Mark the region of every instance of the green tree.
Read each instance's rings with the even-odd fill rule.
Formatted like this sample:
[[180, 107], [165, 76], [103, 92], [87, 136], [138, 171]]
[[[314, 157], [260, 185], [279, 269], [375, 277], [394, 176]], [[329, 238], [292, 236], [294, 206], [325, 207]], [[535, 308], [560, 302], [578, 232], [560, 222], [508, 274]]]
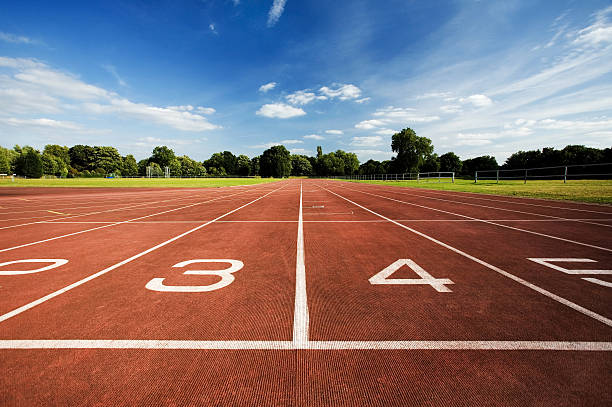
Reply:
[[302, 155], [291, 155], [291, 175], [296, 176], [305, 176], [312, 175], [312, 166], [310, 162], [306, 156]]
[[433, 152], [433, 146], [430, 139], [424, 137], [420, 137], [410, 128], [406, 128], [392, 136], [392, 144], [391, 142], [392, 151], [398, 153], [393, 163], [393, 170], [400, 173], [407, 172], [418, 172], [420, 167]]
[[438, 172], [440, 169], [440, 163], [438, 155], [434, 153], [426, 157], [419, 169], [420, 172]]
[[498, 169], [499, 167], [495, 157], [486, 155], [482, 156], [476, 157], [472, 159], [467, 159], [463, 161], [462, 166], [462, 174], [473, 177], [475, 173], [475, 171], [492, 170]]
[[78, 171], [81, 172], [85, 170], [91, 170], [95, 168], [93, 164], [95, 159], [94, 148], [86, 145], [76, 145], [68, 149], [69, 153], [70, 165]]
[[378, 174], [379, 168], [381, 163], [378, 161], [371, 159], [366, 162], [360, 165], [359, 168], [359, 174], [362, 175], [369, 175]]
[[66, 167], [69, 167], [71, 163], [69, 149], [67, 146], [53, 145], [49, 144], [44, 147], [43, 154], [50, 154], [59, 159], [62, 160]]
[[16, 164], [16, 173], [30, 178], [39, 178], [43, 175], [43, 171], [42, 160], [39, 152], [31, 147], [27, 146], [22, 149], [20, 149], [21, 153], [17, 159]]
[[15, 161], [19, 155], [14, 149], [10, 149], [2, 147], [0, 147], [0, 173], [5, 174], [14, 174], [14, 169]]
[[41, 157], [43, 169], [43, 174], [48, 175], [54, 175], [59, 172], [60, 167], [59, 160], [53, 155], [47, 152], [43, 152]]
[[244, 155], [240, 155], [237, 157], [237, 161], [236, 168], [237, 168], [236, 173], [237, 175], [246, 176], [250, 175], [251, 169], [251, 161], [248, 156]]
[[460, 158], [453, 152], [449, 152], [440, 156], [440, 171], [447, 172], [454, 172], [457, 174], [461, 173], [462, 162]]
[[182, 174], [182, 165], [181, 161], [176, 158], [170, 162], [168, 166], [169, 167], [170, 175], [173, 176], [181, 176]]
[[180, 161], [181, 167], [182, 176], [194, 177], [206, 175], [206, 169], [202, 163], [196, 161], [185, 155], [177, 158]]
[[335, 153], [336, 157], [342, 159], [344, 163], [344, 167], [343, 171], [344, 175], [352, 175], [357, 173], [359, 168], [359, 161], [357, 155], [354, 153], [348, 153], [338, 149]]
[[134, 176], [138, 175], [139, 171], [138, 165], [133, 155], [129, 154], [123, 158], [123, 165], [121, 170], [121, 174], [124, 176]]
[[256, 176], [260, 175], [260, 162], [261, 156], [256, 156], [251, 159], [250, 168], [251, 166], [251, 174]]
[[174, 151], [166, 146], [158, 146], [153, 149], [152, 154], [150, 161], [157, 163], [162, 169], [167, 166], [170, 166], [170, 163], [176, 158]]
[[283, 145], [276, 145], [264, 151], [261, 157], [260, 164], [260, 172], [262, 177], [288, 177], [291, 173], [291, 159], [289, 151]]
[[164, 173], [164, 172], [159, 164], [155, 162], [150, 162], [149, 165], [151, 168], [151, 175], [154, 176], [159, 177], [165, 174]]
[[120, 171], [123, 166], [122, 157], [115, 147], [103, 146], [96, 146], [93, 148], [94, 152], [94, 159], [92, 164], [96, 173], [102, 175], [113, 173]]

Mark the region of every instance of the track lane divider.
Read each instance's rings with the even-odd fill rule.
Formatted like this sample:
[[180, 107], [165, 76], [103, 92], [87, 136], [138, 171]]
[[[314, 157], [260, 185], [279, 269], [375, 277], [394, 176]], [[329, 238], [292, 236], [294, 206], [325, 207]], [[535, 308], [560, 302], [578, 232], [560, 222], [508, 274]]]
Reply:
[[[233, 196], [242, 194], [246, 192], [252, 192], [250, 191], [243, 191], [232, 194], [223, 196], [200, 202], [168, 210], [131, 219], [123, 221], [113, 222], [100, 226], [75, 232], [70, 233], [41, 240], [3, 249], [0, 249], [0, 253], [34, 245], [56, 240], [89, 232], [111, 227], [122, 224], [130, 223], [135, 221], [176, 211], [224, 199]], [[35, 222], [38, 223], [55, 223], [53, 222]]]
[[473, 256], [461, 250], [414, 229], [402, 224], [372, 210], [326, 188], [321, 186], [321, 188], [338, 197], [346, 201], [396, 225], [415, 234], [435, 243], [462, 256], [486, 267], [514, 281], [570, 308], [598, 321], [612, 328], [612, 320], [553, 293], [508, 272], [502, 269]]
[[215, 222], [256, 202], [281, 189], [286, 185], [283, 185], [247, 203], [203, 224], [193, 228], [176, 236], [115, 264], [78, 281], [52, 293], [13, 310], [0, 316], [0, 323], [1, 323], [30, 309], [60, 295], [69, 291], [105, 274], [145, 255], [154, 251], [203, 228]]
[[483, 219], [481, 219], [444, 210], [404, 201], [380, 195], [349, 188], [338, 186], [341, 188], [381, 198], [400, 203], [452, 215], [472, 220], [497, 226], [504, 228], [540, 236], [561, 241], [604, 251], [612, 252], [612, 249], [572, 240], [560, 237], [537, 232], [502, 224]]
[[297, 244], [296, 269], [296, 287], [294, 313], [293, 342], [296, 349], [304, 349], [308, 348], [309, 341], [308, 337], [309, 321], [309, 315], [307, 301], [305, 263], [304, 241], [303, 228], [303, 206], [302, 183], [300, 183], [300, 200], [298, 221]]

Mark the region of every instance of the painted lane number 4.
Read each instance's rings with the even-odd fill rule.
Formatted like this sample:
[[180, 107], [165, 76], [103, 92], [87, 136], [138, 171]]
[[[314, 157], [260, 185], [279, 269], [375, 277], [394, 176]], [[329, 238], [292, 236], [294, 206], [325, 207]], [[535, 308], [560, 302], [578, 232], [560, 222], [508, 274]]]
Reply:
[[[545, 266], [555, 270], [560, 271], [566, 274], [579, 275], [612, 275], [612, 270], [576, 269], [568, 269], [552, 263], [555, 262], [580, 263], [596, 263], [596, 261], [588, 258], [527, 258], [534, 262]], [[606, 287], [612, 288], [612, 283], [595, 278], [583, 277], [582, 279], [586, 281]]]
[[[442, 278], [444, 279], [436, 278], [431, 275], [416, 263], [410, 259], [399, 259], [370, 278], [369, 281], [372, 285], [429, 285], [439, 292], [453, 292], [445, 285], [454, 284], [450, 279]], [[420, 278], [407, 279], [405, 278], [388, 278], [405, 265], [407, 266], [417, 274]]]
[[229, 267], [220, 270], [214, 269], [195, 270], [191, 269], [184, 271], [183, 274], [188, 275], [200, 275], [217, 276], [222, 279], [210, 285], [188, 286], [173, 286], [164, 284], [164, 278], [155, 278], [149, 281], [145, 286], [148, 290], [163, 292], [177, 292], [186, 293], [207, 292], [217, 290], [227, 286], [235, 280], [233, 274], [243, 268], [244, 264], [240, 260], [226, 259], [194, 259], [181, 262], [171, 267], [178, 268], [182, 268], [192, 264], [203, 263], [228, 263]]

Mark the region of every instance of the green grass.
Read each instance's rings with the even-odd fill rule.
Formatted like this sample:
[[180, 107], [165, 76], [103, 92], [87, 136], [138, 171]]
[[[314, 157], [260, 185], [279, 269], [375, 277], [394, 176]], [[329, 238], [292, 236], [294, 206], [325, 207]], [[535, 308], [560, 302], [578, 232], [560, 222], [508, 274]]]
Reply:
[[487, 182], [480, 182], [476, 184], [470, 180], [457, 179], [454, 183], [419, 182], [415, 181], [350, 181], [383, 185], [422, 188], [426, 189], [455, 191], [525, 197], [575, 201], [605, 204], [612, 204], [612, 180], [571, 180], [564, 184], [560, 180], [529, 181], [525, 184], [521, 181], [503, 181], [498, 184]]
[[95, 178], [74, 178], [72, 179], [15, 179], [14, 182], [9, 179], [0, 179], [0, 187], [130, 187], [153, 188], [165, 188], [180, 187], [193, 188], [222, 187], [240, 185], [246, 185], [273, 182], [277, 179], [267, 178], [162, 178], [117, 178], [113, 179]]

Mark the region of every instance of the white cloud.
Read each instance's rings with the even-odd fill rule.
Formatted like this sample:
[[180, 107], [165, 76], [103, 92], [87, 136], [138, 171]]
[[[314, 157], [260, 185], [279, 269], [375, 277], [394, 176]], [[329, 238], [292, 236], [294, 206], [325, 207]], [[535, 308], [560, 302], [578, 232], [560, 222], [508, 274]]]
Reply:
[[430, 92], [416, 97], [416, 99], [422, 99], [441, 98], [448, 98], [453, 94], [450, 92]]
[[106, 65], [102, 65], [103, 68], [113, 76], [118, 83], [119, 85], [124, 87], [128, 85], [127, 84], [118, 74], [116, 68], [112, 65], [108, 64]]
[[370, 100], [372, 98], [368, 97], [364, 97], [366, 98], [363, 98], [355, 100], [355, 102], [361, 104]]
[[197, 107], [196, 110], [200, 113], [206, 115], [214, 114], [216, 111], [217, 110], [211, 107]]
[[386, 108], [378, 109], [373, 115], [380, 118], [379, 119], [387, 123], [408, 122], [424, 123], [436, 121], [441, 118], [438, 116], [432, 116], [417, 114], [415, 109], [411, 108], [398, 108], [391, 106]]
[[165, 125], [184, 131], [202, 131], [221, 128], [209, 122], [202, 114], [215, 112], [213, 108], [195, 108], [191, 105], [159, 107], [133, 102], [121, 97], [115, 93], [87, 83], [73, 75], [57, 71], [40, 62], [33, 60], [0, 57], [0, 66], [6, 67], [16, 70], [15, 76], [0, 75], [0, 104], [1, 110], [24, 114], [54, 113], [83, 111], [90, 114], [115, 114], [140, 120], [146, 123], [153, 123]]
[[270, 82], [261, 86], [260, 85], [259, 91], [265, 93], [266, 93], [270, 90], [274, 89], [277, 85], [277, 83], [275, 82]]
[[440, 110], [444, 112], [445, 113], [458, 113], [462, 111], [462, 110], [461, 106], [457, 105], [444, 105], [440, 107]]
[[396, 131], [391, 129], [383, 128], [385, 129], [381, 129], [374, 132], [375, 134], [384, 135], [392, 135], [398, 132]]
[[332, 86], [336, 86], [336, 89], [324, 86], [319, 89], [319, 92], [328, 97], [333, 99], [337, 97], [341, 100], [358, 99], [361, 95], [361, 90], [357, 86], [350, 84], [335, 84]]
[[271, 9], [269, 10], [268, 19], [267, 23], [268, 27], [272, 27], [277, 23], [284, 11], [286, 0], [274, 0]]
[[352, 140], [351, 145], [355, 146], [368, 147], [372, 147], [381, 145], [385, 144], [383, 137], [379, 136], [363, 136], [361, 137], [353, 137]]
[[218, 35], [218, 30], [217, 32], [216, 27], [214, 23], [210, 23], [209, 26], [210, 31], [214, 34], [217, 35]]
[[336, 135], [340, 135], [344, 134], [343, 131], [339, 130], [335, 130], [331, 129], [333, 130], [326, 130], [325, 133], [328, 134]]
[[[113, 98], [109, 104], [88, 103], [84, 104], [85, 109], [92, 113], [102, 114], [115, 113], [149, 122], [166, 125], [184, 131], [191, 131], [195, 132], [219, 129], [220, 127], [209, 122], [204, 116], [190, 112], [189, 110], [179, 110], [177, 106], [167, 107], [157, 107], [145, 104], [132, 102], [126, 99], [118, 98]], [[190, 107], [179, 106], [184, 109]]]
[[29, 119], [11, 118], [0, 118], [0, 122], [11, 126], [18, 127], [38, 127], [58, 129], [67, 130], [83, 130], [83, 127], [74, 122], [66, 121], [60, 121], [52, 119], [44, 118]]
[[612, 12], [612, 6], [608, 7], [608, 8], [601, 10], [595, 14], [595, 22], [589, 26], [577, 32], [577, 36], [574, 41], [575, 44], [596, 46], [601, 43], [612, 43], [612, 25], [608, 19], [608, 17]]
[[322, 140], [326, 139], [322, 136], [314, 134], [310, 134], [312, 135], [307, 135], [303, 137], [305, 139], [318, 140]]
[[491, 99], [485, 95], [479, 94], [475, 94], [465, 98], [461, 98], [458, 100], [462, 103], [467, 104], [471, 104], [475, 107], [485, 107], [489, 106], [493, 103]]
[[288, 140], [283, 140], [282, 139], [281, 144], [303, 144], [303, 142], [302, 140], [292, 139], [286, 139]]
[[256, 113], [258, 115], [271, 118], [279, 118], [284, 119], [306, 115], [306, 112], [300, 108], [298, 108], [282, 103], [274, 103], [272, 104], [266, 104], [262, 106]]
[[300, 90], [286, 96], [286, 98], [291, 104], [298, 105], [305, 105], [311, 102], [316, 99], [316, 95], [308, 90]]
[[375, 128], [378, 127], [382, 127], [386, 125], [386, 122], [382, 120], [374, 119], [370, 119], [372, 120], [365, 120], [360, 122], [355, 125], [355, 128], [366, 130], [370, 130]]
[[39, 42], [38, 41], [30, 39], [30, 38], [9, 33], [1, 32], [0, 33], [0, 41], [9, 42], [7, 43], [24, 44], [36, 44]]

